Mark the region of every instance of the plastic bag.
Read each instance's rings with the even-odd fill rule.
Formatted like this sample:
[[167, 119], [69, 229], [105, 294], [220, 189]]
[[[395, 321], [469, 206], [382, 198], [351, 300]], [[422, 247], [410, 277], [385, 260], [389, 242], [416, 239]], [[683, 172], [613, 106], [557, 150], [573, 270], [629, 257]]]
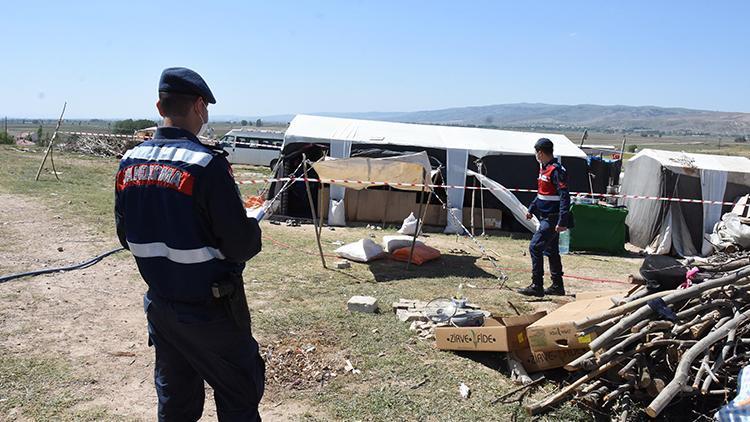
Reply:
[[[415, 244], [411, 263], [417, 265], [421, 265], [426, 262], [439, 258], [441, 254], [439, 250], [423, 244]], [[395, 260], [407, 262], [411, 251], [411, 247], [404, 247], [394, 251], [392, 256]]]
[[335, 253], [340, 257], [359, 262], [368, 262], [383, 257], [385, 254], [382, 247], [374, 242], [370, 239], [362, 239], [358, 241], [344, 245], [335, 250]]
[[[404, 235], [393, 235], [389, 236], [383, 236], [383, 248], [386, 252], [390, 253], [398, 249], [405, 247], [411, 247], [413, 237]], [[424, 243], [418, 240], [417, 239], [416, 246]]]
[[417, 219], [412, 212], [404, 219], [401, 227], [398, 231], [398, 233], [406, 235], [412, 235], [416, 232], [417, 226]]

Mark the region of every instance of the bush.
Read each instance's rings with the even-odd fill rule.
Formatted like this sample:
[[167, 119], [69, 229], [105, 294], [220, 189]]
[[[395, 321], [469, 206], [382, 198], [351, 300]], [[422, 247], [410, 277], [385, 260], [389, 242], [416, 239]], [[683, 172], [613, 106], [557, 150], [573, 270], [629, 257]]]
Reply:
[[626, 146], [626, 152], [633, 153], [637, 151], [638, 146], [634, 144], [632, 144]]
[[10, 135], [5, 132], [0, 132], [0, 144], [15, 144], [15, 140], [13, 136]]

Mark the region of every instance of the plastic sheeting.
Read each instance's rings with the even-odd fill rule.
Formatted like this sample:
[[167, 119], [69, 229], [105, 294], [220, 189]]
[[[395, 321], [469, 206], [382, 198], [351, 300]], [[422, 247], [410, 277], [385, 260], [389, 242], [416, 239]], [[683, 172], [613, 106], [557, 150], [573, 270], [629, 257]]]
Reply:
[[[329, 209], [333, 210], [335, 207], [339, 207], [340, 214], [331, 212], [328, 217], [328, 224], [331, 226], [345, 226], [345, 207], [343, 199], [345, 195], [345, 186], [330, 186], [330, 200]], [[330, 143], [330, 156], [334, 158], [348, 158], [351, 153], [351, 147], [352, 143], [349, 141], [332, 140]]]
[[750, 226], [743, 224], [739, 216], [733, 213], [727, 213], [722, 216], [721, 221], [716, 224], [710, 237], [711, 243], [720, 247], [729, 244], [738, 245], [745, 249], [750, 248]]
[[493, 195], [510, 210], [515, 219], [530, 231], [535, 232], [538, 230], [539, 222], [536, 216], [532, 216], [532, 219], [528, 220], [525, 217], [528, 209], [518, 200], [516, 196], [502, 185], [487, 177], [473, 171], [469, 170], [467, 174], [476, 178], [484, 187], [488, 188]]
[[646, 253], [663, 255], [671, 252], [673, 248], [675, 253], [680, 256], [687, 257], [697, 256], [697, 251], [694, 245], [681, 210], [679, 203], [671, 203], [668, 211], [662, 223], [661, 229], [658, 235], [654, 238], [652, 243], [646, 249]]
[[[468, 158], [468, 150], [462, 149], [447, 149], [447, 174], [446, 181], [448, 185], [457, 186], [464, 186], [467, 172]], [[462, 219], [463, 213], [464, 189], [451, 188], [447, 190], [447, 205], [449, 210], [457, 210], [454, 214], [455, 218], [448, 218], [444, 233], [452, 234], [459, 233], [463, 233], [463, 229], [461, 226], [462, 221], [456, 221]]]
[[[727, 172], [721, 170], [703, 169], [700, 176], [702, 197], [703, 201], [723, 201], [726, 188], [727, 178]], [[701, 250], [703, 257], [713, 253], [713, 247], [706, 237], [710, 236], [716, 223], [721, 220], [722, 214], [722, 205], [703, 203], [703, 233], [704, 233]]]

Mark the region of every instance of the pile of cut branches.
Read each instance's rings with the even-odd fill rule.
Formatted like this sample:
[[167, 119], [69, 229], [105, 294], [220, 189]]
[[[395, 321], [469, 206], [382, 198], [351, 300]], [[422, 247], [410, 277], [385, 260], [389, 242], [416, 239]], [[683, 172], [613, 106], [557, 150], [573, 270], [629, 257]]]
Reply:
[[589, 351], [565, 367], [579, 376], [574, 381], [550, 397], [526, 407], [530, 415], [538, 414], [563, 401], [571, 399], [590, 407], [620, 412], [621, 419], [626, 421], [630, 403], [641, 403], [649, 417], [657, 417], [672, 403], [681, 398], [689, 398], [691, 402], [702, 402], [703, 413], [715, 410], [734, 396], [739, 372], [750, 363], [750, 264], [747, 255], [736, 254], [707, 261], [690, 263], [699, 267], [700, 282], [687, 288], [653, 293], [643, 289], [602, 314], [590, 316], [575, 324], [580, 333], [600, 333], [589, 345]]

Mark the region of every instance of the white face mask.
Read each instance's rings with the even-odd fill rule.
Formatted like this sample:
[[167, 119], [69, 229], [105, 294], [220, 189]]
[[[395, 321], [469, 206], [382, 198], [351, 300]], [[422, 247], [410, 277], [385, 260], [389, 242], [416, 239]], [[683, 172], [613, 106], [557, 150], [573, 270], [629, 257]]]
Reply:
[[199, 118], [200, 118], [202, 122], [202, 126], [201, 127], [196, 135], [198, 137], [204, 136], [206, 133], [208, 129], [208, 121], [204, 121], [202, 115], [199, 113], [198, 112]]

